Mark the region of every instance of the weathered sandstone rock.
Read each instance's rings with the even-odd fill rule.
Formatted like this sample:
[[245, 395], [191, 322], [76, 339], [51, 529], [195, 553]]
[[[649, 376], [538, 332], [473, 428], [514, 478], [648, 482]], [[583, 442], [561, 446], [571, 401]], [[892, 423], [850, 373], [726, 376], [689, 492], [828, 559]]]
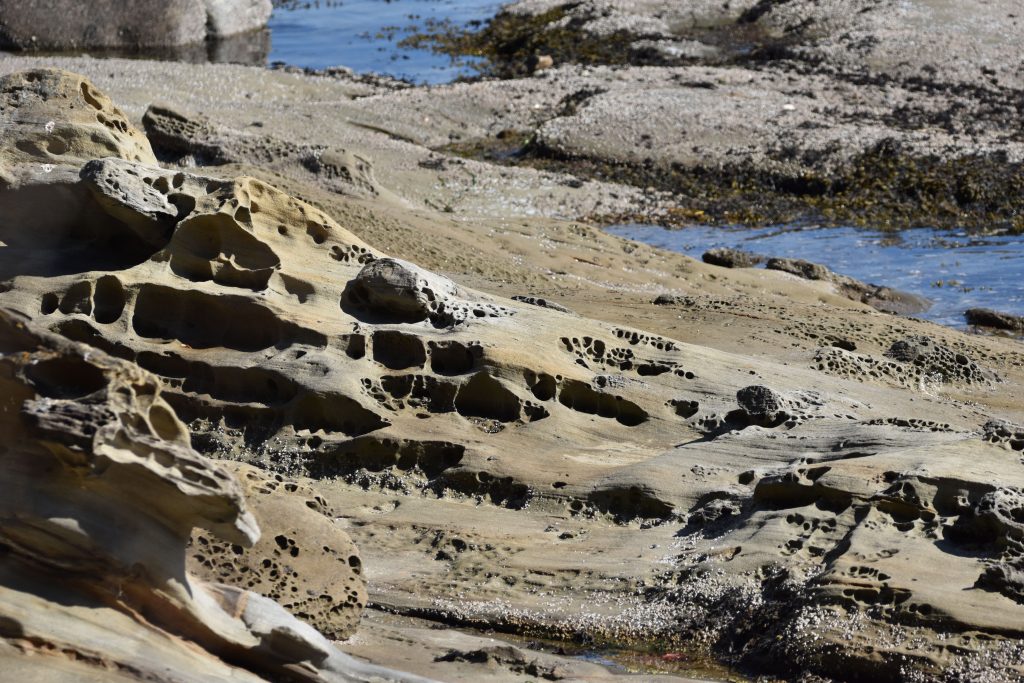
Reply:
[[101, 93], [84, 77], [56, 69], [41, 68], [4, 76], [0, 80], [0, 122], [5, 134], [0, 140], [0, 189], [18, 186], [26, 182], [38, 183], [54, 173], [59, 176], [76, 171], [87, 161], [99, 157], [116, 157], [133, 161], [152, 164], [156, 161], [147, 139], [107, 97]]
[[154, 104], [147, 108], [142, 120], [147, 134], [163, 160], [189, 164], [216, 165], [231, 163], [256, 163], [265, 168], [299, 165], [329, 187], [343, 193], [361, 197], [381, 197], [404, 203], [377, 182], [371, 161], [360, 155], [342, 148], [312, 144], [296, 145], [268, 136], [256, 137], [239, 133], [218, 125], [199, 115], [185, 112], [163, 104]]
[[[208, 456], [245, 462], [238, 469], [280, 486], [266, 496], [269, 524], [282, 517], [268, 552], [217, 548], [221, 568], [247, 586], [241, 566], [304, 560], [307, 547], [295, 530], [308, 526], [320, 539], [321, 511], [333, 509], [357, 544], [369, 599], [386, 608], [449, 622], [679, 648], [734, 661], [767, 663], [780, 673], [886, 680], [976, 672], [1006, 680], [1021, 675], [1021, 607], [1015, 587], [1011, 492], [1022, 487], [1018, 428], [984, 426], [997, 416], [1020, 422], [1021, 354], [1004, 343], [881, 314], [833, 295], [829, 285], [761, 271], [727, 271], [602, 237], [588, 226], [547, 224], [543, 233], [509, 221], [464, 234], [481, 258], [453, 277], [448, 233], [420, 231], [413, 212], [378, 214], [309, 188], [310, 199], [335, 208], [342, 221], [255, 178], [213, 179], [206, 171], [103, 160], [79, 183], [120, 234], [153, 236], [141, 257], [108, 264], [92, 255], [46, 273], [9, 259], [0, 277], [0, 302], [37, 320], [40, 326], [137, 364], [159, 376], [161, 396], [191, 428], [193, 446]], [[544, 259], [540, 276], [491, 291], [521, 292], [562, 282], [579, 317], [480, 291], [470, 267], [489, 263], [491, 278], [518, 278], [516, 246]], [[433, 260], [429, 270], [366, 245], [348, 226], [385, 237], [405, 229], [408, 251]], [[323, 625], [325, 603], [274, 596]], [[309, 171], [280, 164], [278, 180], [300, 186]], [[916, 353], [883, 354], [895, 341], [922, 336]], [[304, 588], [301, 582], [256, 581], [268, 594]], [[655, 307], [647, 278], [681, 305]], [[124, 194], [105, 181], [130, 170], [135, 177]], [[483, 653], [502, 666], [514, 666], [516, 652]], [[732, 345], [729, 353], [707, 345], [715, 330]], [[308, 513], [283, 500], [291, 484]], [[577, 266], [556, 258], [563, 249], [582, 256]], [[70, 250], [84, 238], [73, 235], [59, 247]], [[576, 252], [588, 240], [608, 249]], [[655, 321], [662, 335], [636, 329]], [[601, 281], [598, 297], [582, 284]]]
[[223, 583], [271, 597], [292, 614], [332, 640], [344, 640], [355, 633], [367, 599], [359, 552], [336, 522], [339, 512], [331, 509], [321, 497], [307, 485], [276, 475], [271, 476], [253, 467], [236, 463], [222, 462], [221, 466], [233, 474], [241, 484], [250, 509], [263, 531], [262, 537], [249, 548], [226, 542], [205, 531], [197, 530], [192, 535], [188, 566], [195, 575], [210, 581]]
[[108, 213], [97, 206], [79, 180], [80, 169], [87, 161], [101, 156], [152, 164], [156, 162], [147, 138], [130, 123], [127, 117], [85, 78], [61, 70], [42, 68], [0, 77], [0, 206], [0, 240], [6, 244], [0, 261], [16, 261], [20, 271], [52, 272], [65, 267], [64, 257], [73, 261], [79, 256], [75, 250], [62, 251], [72, 233], [80, 250], [90, 251], [102, 261], [102, 254], [131, 252], [139, 243], [134, 239], [127, 239]]
[[325, 638], [272, 601], [244, 590], [200, 581], [185, 571], [186, 544], [193, 527], [202, 526], [237, 549], [258, 542], [261, 533], [232, 474], [190, 448], [188, 431], [162, 396], [155, 376], [93, 348], [39, 330], [18, 314], [0, 309], [0, 428], [5, 436], [0, 461], [6, 483], [12, 487], [0, 505], [0, 649], [5, 675], [17, 674], [21, 680], [159, 680], [174, 670], [176, 681], [294, 679], [329, 681], [416, 679], [362, 665], [336, 650]]

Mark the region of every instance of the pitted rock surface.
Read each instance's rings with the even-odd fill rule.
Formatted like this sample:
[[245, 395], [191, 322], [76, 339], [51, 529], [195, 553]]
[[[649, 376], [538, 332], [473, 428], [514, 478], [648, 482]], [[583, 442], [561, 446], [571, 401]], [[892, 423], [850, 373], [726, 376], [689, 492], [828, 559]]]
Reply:
[[155, 160], [148, 140], [109, 99], [84, 77], [56, 69], [41, 68], [4, 76], [0, 80], [0, 120], [4, 133], [0, 148], [0, 187], [16, 186], [26, 181], [39, 182], [48, 174], [40, 168], [46, 163], [56, 168], [67, 167], [77, 170], [88, 160], [101, 157], [115, 157], [132, 161], [154, 164]]
[[885, 354], [889, 358], [914, 367], [926, 375], [939, 377], [942, 382], [985, 383], [998, 379], [991, 372], [986, 370], [962, 353], [957, 352], [927, 337], [919, 336], [902, 339], [893, 343]]
[[[340, 585], [329, 601], [300, 593], [325, 586], [321, 572], [342, 563], [326, 553], [304, 571], [304, 529], [340, 548], [339, 526], [356, 542], [368, 595], [387, 608], [453, 622], [669, 647], [697, 643], [703, 654], [766, 662], [823, 676], [889, 680], [975, 670], [1005, 681], [1019, 673], [1021, 605], [1015, 596], [1009, 525], [988, 524], [986, 494], [1023, 488], [1015, 429], [979, 431], [994, 416], [1020, 423], [1021, 354], [1003, 340], [979, 338], [872, 311], [795, 278], [754, 270], [725, 270], [611, 238], [576, 222], [487, 221], [362, 203], [309, 183], [313, 175], [301, 160], [281, 161], [261, 179], [220, 177], [244, 169], [240, 160], [214, 167], [193, 168], [102, 162], [96, 173], [73, 182], [114, 237], [98, 250], [94, 233], [75, 231], [22, 246], [52, 262], [3, 258], [0, 302], [35, 325], [151, 373], [154, 390], [189, 428], [191, 448], [280, 486], [252, 497], [256, 515], [265, 500], [268, 548], [248, 556], [218, 542], [211, 575], [263, 588], [279, 602], [246, 596], [238, 584], [204, 592], [242, 621], [251, 644], [275, 663], [289, 647], [325, 668], [325, 645], [311, 636], [277, 641], [271, 616], [288, 605], [322, 628], [346, 632], [350, 611], [325, 613], [345, 595], [360, 603], [358, 586]], [[42, 435], [61, 434], [68, 453], [93, 440], [90, 375], [69, 373], [64, 365], [36, 364], [34, 372], [64, 395], [22, 396]], [[1003, 383], [975, 381], [974, 370], [933, 381], [931, 372], [957, 354], [1007, 375]], [[553, 293], [581, 314], [575, 317], [503, 296], [524, 291]], [[928, 333], [934, 341], [911, 362], [882, 355], [894, 342]], [[1004, 577], [980, 591], [979, 579], [993, 566], [1005, 566]], [[737, 393], [753, 385], [755, 399], [739, 411]], [[184, 449], [185, 434], [150, 416]], [[794, 419], [763, 424], [751, 418], [784, 412]], [[477, 261], [465, 262], [456, 245], [474, 245]], [[391, 243], [387, 250], [370, 246], [357, 232]], [[650, 305], [657, 292], [670, 292], [670, 306]], [[291, 621], [286, 633], [308, 635], [307, 625]], [[104, 183], [124, 172], [125, 192]], [[185, 567], [184, 530], [174, 555]], [[450, 162], [454, 174], [483, 168]], [[258, 559], [259, 577], [241, 570]], [[414, 146], [388, 140], [406, 156]], [[522, 265], [541, 253], [542, 266]], [[113, 247], [133, 239], [130, 253]]]
[[785, 419], [789, 417], [787, 410], [790, 406], [785, 399], [767, 387], [760, 385], [752, 385], [739, 390], [736, 395], [737, 403], [750, 419], [759, 423], [774, 423], [780, 418]]
[[[357, 662], [334, 648], [329, 641], [270, 600], [244, 590], [202, 581], [185, 570], [186, 543], [194, 526], [201, 525], [232, 548], [260, 547], [260, 529], [247, 507], [242, 487], [228, 470], [191, 449], [188, 430], [162, 396], [160, 384], [152, 374], [91, 347], [42, 331], [14, 312], [0, 308], [0, 426], [5, 436], [0, 458], [5, 480], [15, 488], [0, 503], [0, 640], [5, 672], [40, 680], [109, 680], [111, 670], [127, 673], [116, 680], [157, 680], [173, 670], [181, 681], [255, 681], [288, 677], [298, 668], [322, 681], [417, 680]], [[60, 656], [37, 657], [39, 651], [60, 652]]]
[[190, 544], [189, 567], [197, 576], [257, 593], [275, 600], [291, 613], [332, 640], [344, 640], [355, 633], [367, 599], [360, 555], [348, 536], [335, 521], [337, 513], [307, 485], [285, 479], [280, 475], [270, 476], [251, 466], [226, 462], [221, 464], [241, 482], [253, 514], [263, 531], [263, 537], [250, 548], [224, 542], [201, 530], [194, 531]]

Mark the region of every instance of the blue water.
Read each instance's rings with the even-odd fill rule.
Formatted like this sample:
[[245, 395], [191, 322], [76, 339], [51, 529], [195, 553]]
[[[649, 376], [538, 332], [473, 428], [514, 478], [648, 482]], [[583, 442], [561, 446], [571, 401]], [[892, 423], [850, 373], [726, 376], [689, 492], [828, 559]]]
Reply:
[[397, 45], [402, 39], [434, 22], [450, 21], [454, 26], [463, 26], [475, 21], [483, 21], [494, 15], [501, 4], [501, 0], [366, 0], [319, 1], [310, 0], [292, 8], [275, 8], [269, 24], [271, 35], [271, 49], [268, 61], [316, 69], [338, 66], [348, 67], [359, 73], [372, 72], [409, 80], [416, 83], [434, 84], [451, 81], [460, 76], [472, 74], [471, 59], [464, 58], [455, 64], [450, 56], [435, 54], [428, 50], [403, 48]]
[[933, 301], [932, 308], [917, 316], [955, 327], [965, 328], [964, 310], [974, 307], [984, 307], [1024, 316], [1024, 236], [975, 236], [965, 232], [919, 229], [889, 233], [853, 228], [793, 228], [779, 227], [756, 229], [694, 226], [679, 230], [667, 230], [653, 226], [623, 225], [606, 228], [611, 233], [651, 245], [683, 253], [699, 259], [704, 251], [717, 247], [732, 247], [768, 256], [799, 258], [823, 264], [834, 271], [863, 281], [919, 294]]

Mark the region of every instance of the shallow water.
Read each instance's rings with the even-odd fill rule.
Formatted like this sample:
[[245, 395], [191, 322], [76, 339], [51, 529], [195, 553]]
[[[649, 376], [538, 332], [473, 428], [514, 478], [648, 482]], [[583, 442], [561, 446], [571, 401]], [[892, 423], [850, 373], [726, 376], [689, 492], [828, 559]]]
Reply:
[[358, 72], [373, 72], [410, 80], [417, 83], [442, 83], [472, 73], [469, 59], [454, 65], [450, 56], [435, 54], [428, 50], [404, 48], [398, 45], [401, 40], [432, 22], [450, 21], [454, 26], [464, 26], [471, 22], [489, 19], [501, 5], [501, 0], [344, 0], [337, 2], [294, 2], [287, 8], [275, 8], [269, 24], [271, 35], [270, 62], [278, 61], [295, 66], [322, 69], [333, 66], [346, 66]]
[[502, 0], [300, 0], [274, 9], [266, 29], [203, 44], [165, 47], [135, 47], [79, 49], [33, 53], [41, 56], [88, 55], [98, 58], [111, 57], [154, 59], [167, 61], [233, 63], [261, 66], [276, 63], [319, 70], [331, 67], [347, 67], [358, 73], [375, 73], [408, 80], [417, 84], [444, 83], [475, 74], [473, 57], [454, 58], [425, 49], [414, 49], [399, 45], [403, 39], [432, 26], [462, 27], [491, 18], [501, 6]]
[[611, 233], [651, 245], [687, 254], [699, 259], [704, 251], [716, 247], [732, 247], [768, 256], [800, 258], [826, 265], [835, 272], [869, 282], [919, 294], [933, 301], [930, 310], [916, 316], [954, 327], [965, 328], [964, 310], [974, 307], [984, 307], [1024, 316], [1024, 236], [977, 236], [963, 232], [920, 229], [886, 233], [854, 228], [795, 228], [777, 227], [757, 229], [695, 226], [679, 230], [667, 230], [654, 226], [622, 225], [606, 228]]

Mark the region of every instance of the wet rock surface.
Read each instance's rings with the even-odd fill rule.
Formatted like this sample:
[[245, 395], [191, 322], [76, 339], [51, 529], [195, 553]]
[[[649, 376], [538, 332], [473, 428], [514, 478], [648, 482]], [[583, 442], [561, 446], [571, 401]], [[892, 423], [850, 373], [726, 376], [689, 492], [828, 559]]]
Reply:
[[1024, 316], [1019, 316], [983, 308], [972, 308], [965, 311], [965, 318], [968, 324], [971, 325], [1018, 332], [1024, 331]]
[[[288, 650], [325, 672], [333, 654], [305, 628], [348, 634], [362, 603], [451, 624], [683, 652], [774, 675], [891, 680], [1014, 680], [1021, 672], [1014, 492], [1021, 488], [1019, 433], [1023, 356], [1007, 339], [971, 337], [926, 323], [887, 316], [837, 294], [833, 285], [773, 271], [723, 269], [611, 237], [580, 222], [548, 218], [641, 201], [629, 188], [443, 156], [414, 141], [448, 126], [397, 117], [375, 132], [381, 111], [424, 94], [278, 72], [253, 76], [240, 67], [143, 67], [178, 99], [168, 109], [208, 111], [208, 126], [180, 127], [167, 138], [232, 154], [168, 156], [163, 167], [112, 151], [120, 160], [75, 160], [64, 181], [111, 232], [67, 231], [29, 245], [19, 223], [5, 223], [0, 240], [40, 257], [3, 259], [0, 302], [40, 329], [144, 374], [189, 432], [152, 424], [198, 457], [237, 477], [265, 537], [251, 549], [232, 547], [184, 524], [174, 544], [181, 565], [231, 585], [211, 592], [259, 640], [264, 666], [277, 666]], [[56, 388], [24, 413], [41, 434], [75, 449], [95, 438], [81, 404], [96, 380], [44, 362], [23, 370]], [[417, 672], [497, 670], [497, 678], [549, 673], [562, 664], [479, 642], [447, 645]], [[297, 151], [336, 146], [373, 161], [389, 194], [342, 193], [300, 153], [263, 165], [265, 145]], [[123, 88], [132, 132], [152, 103], [150, 93]], [[276, 640], [269, 616], [287, 608], [308, 622], [288, 622], [297, 639]], [[317, 131], [293, 125], [296, 117], [321, 115], [326, 92], [333, 115]], [[369, 648], [375, 662], [402, 661], [405, 648]], [[576, 317], [510, 296], [564, 301]], [[79, 126], [56, 99], [40, 115]], [[472, 84], [439, 89], [447, 95], [485, 98]], [[106, 71], [141, 67], [111, 62], [96, 76], [119, 88]], [[324, 570], [344, 579], [322, 593]], [[505, 86], [508, 95], [535, 86], [523, 80]], [[356, 570], [341, 531], [359, 548]], [[495, 114], [463, 106], [464, 120]], [[8, 195], [30, 221], [32, 205]], [[210, 568], [200, 537], [218, 553]], [[135, 246], [126, 254], [110, 247], [126, 240]]]
[[850, 299], [864, 303], [884, 312], [900, 314], [912, 314], [927, 310], [931, 304], [927, 299], [913, 293], [900, 291], [881, 285], [866, 283], [851, 277], [834, 273], [825, 266], [801, 259], [781, 258], [769, 258], [764, 266], [768, 269], [786, 272], [808, 280], [826, 281], [835, 284], [842, 293]]
[[706, 263], [723, 267], [732, 268], [744, 268], [753, 267], [765, 261], [765, 257], [761, 255], [737, 249], [729, 248], [716, 248], [707, 251], [702, 256], [702, 260]]
[[769, 257], [733, 248], [716, 248], [702, 254], [702, 260], [707, 264], [728, 268], [751, 268], [763, 263], [767, 269], [789, 273], [803, 279], [827, 282], [836, 285], [839, 292], [852, 300], [867, 304], [884, 312], [906, 315], [926, 311], [931, 306], [931, 302], [925, 298], [912, 293], [893, 289], [885, 286], [866, 283], [851, 277], [832, 272], [829, 268], [823, 265], [801, 259], [774, 257]]

